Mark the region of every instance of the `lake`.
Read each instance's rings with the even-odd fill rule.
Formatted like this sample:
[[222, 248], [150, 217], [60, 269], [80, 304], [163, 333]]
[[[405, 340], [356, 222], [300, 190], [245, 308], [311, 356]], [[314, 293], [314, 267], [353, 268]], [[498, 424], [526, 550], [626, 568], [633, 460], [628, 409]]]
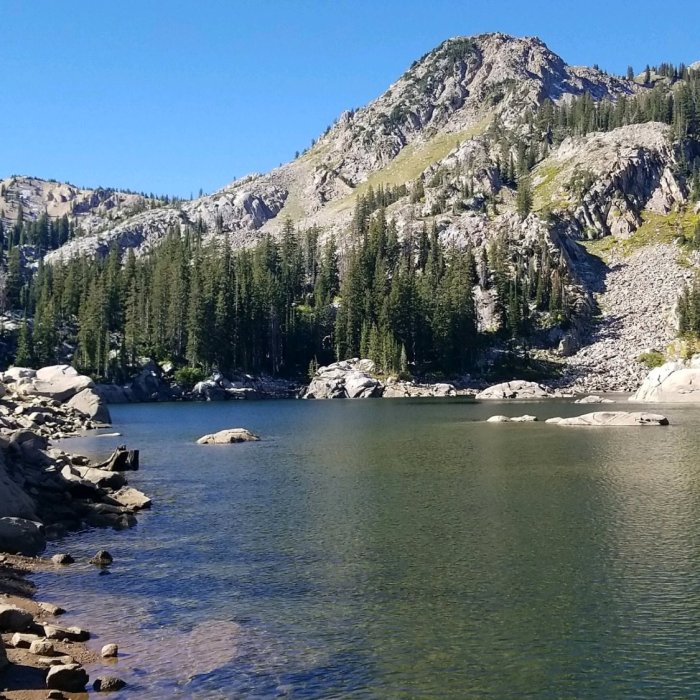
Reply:
[[[575, 415], [597, 409], [564, 401], [479, 404], [462, 400], [417, 400], [287, 401], [124, 405], [110, 407], [119, 438], [91, 437], [63, 441], [64, 449], [102, 457], [120, 442], [141, 450], [141, 471], [130, 476], [130, 483], [154, 498], [154, 509], [139, 516], [139, 526], [126, 532], [96, 530], [68, 537], [49, 549], [86, 557], [105, 547], [116, 557], [110, 575], [100, 576], [96, 567], [77, 563], [56, 575], [38, 574], [39, 598], [67, 605], [71, 624], [83, 624], [98, 634], [93, 646], [116, 641], [124, 654], [109, 668], [132, 686], [113, 697], [252, 698], [643, 698], [700, 697], [700, 408], [654, 407], [672, 420], [668, 428], [566, 428], [542, 424], [483, 424], [493, 414]], [[199, 435], [228, 427], [245, 427], [261, 435], [262, 442], [227, 446], [196, 446]]]

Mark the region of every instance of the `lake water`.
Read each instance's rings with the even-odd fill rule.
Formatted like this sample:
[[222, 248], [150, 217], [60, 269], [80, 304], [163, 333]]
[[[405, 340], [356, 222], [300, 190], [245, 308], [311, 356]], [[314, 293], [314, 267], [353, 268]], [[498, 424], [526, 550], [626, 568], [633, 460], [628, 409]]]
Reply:
[[[101, 456], [121, 442], [141, 449], [141, 470], [129, 480], [154, 498], [154, 506], [130, 532], [92, 531], [67, 538], [50, 549], [87, 557], [104, 546], [116, 557], [110, 575], [100, 576], [94, 566], [75, 564], [56, 575], [38, 574], [39, 598], [67, 604], [70, 623], [83, 623], [99, 635], [92, 645], [117, 641], [124, 653], [111, 669], [132, 686], [114, 697], [164, 698], [618, 698], [700, 697], [700, 409], [658, 407], [673, 423], [667, 428], [580, 429], [537, 424], [483, 424], [488, 415], [533, 413], [541, 419], [596, 409], [564, 402], [474, 404], [462, 400], [412, 400], [231, 402], [223, 404], [149, 404], [111, 407], [120, 438], [83, 438], [66, 441], [66, 449]], [[262, 442], [229, 446], [196, 446], [196, 437], [226, 427], [246, 427], [262, 435]]]

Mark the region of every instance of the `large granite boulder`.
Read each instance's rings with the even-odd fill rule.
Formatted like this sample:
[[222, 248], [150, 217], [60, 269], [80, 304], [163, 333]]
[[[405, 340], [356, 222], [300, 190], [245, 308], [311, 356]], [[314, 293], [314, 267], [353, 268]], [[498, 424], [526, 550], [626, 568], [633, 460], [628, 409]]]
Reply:
[[520, 380], [501, 383], [490, 387], [478, 393], [475, 398], [478, 400], [493, 400], [516, 399], [522, 400], [529, 399], [538, 399], [549, 398], [553, 396], [553, 392], [538, 383]]
[[340, 361], [318, 369], [304, 393], [303, 398], [310, 399], [357, 398], [368, 398], [381, 396], [384, 388], [383, 384], [371, 374], [376, 370], [374, 364], [370, 359], [355, 359]]
[[658, 414], [635, 412], [609, 411], [602, 411], [566, 418], [549, 418], [546, 423], [564, 426], [603, 427], [632, 426], [664, 426], [669, 424], [668, 420], [665, 416]]
[[46, 547], [46, 540], [43, 525], [38, 522], [22, 518], [10, 517], [1, 517], [0, 522], [0, 551], [29, 556], [35, 556], [41, 553]]
[[71, 407], [98, 423], [105, 424], [111, 424], [111, 418], [108, 407], [100, 395], [93, 388], [86, 388], [79, 392], [68, 401], [67, 405]]
[[197, 440], [197, 444], [230, 444], [243, 442], [258, 441], [260, 438], [248, 430], [240, 428], [223, 430], [216, 433], [204, 435]]
[[46, 397], [62, 402], [66, 401], [85, 389], [91, 388], [95, 385], [90, 378], [79, 374], [71, 365], [55, 365], [38, 369], [34, 378], [20, 379], [15, 385], [17, 393], [22, 395]]
[[652, 370], [647, 376], [640, 387], [630, 400], [641, 402], [682, 403], [700, 403], [700, 356], [696, 355], [687, 363], [681, 361], [669, 362]]

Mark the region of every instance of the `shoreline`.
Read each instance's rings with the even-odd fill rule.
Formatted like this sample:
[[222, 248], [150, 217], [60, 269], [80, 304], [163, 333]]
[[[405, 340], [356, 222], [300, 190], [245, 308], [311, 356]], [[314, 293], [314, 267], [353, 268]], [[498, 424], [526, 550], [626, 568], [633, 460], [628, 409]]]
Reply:
[[[95, 528], [127, 529], [137, 524], [135, 514], [151, 505], [149, 497], [129, 485], [124, 472], [138, 470], [138, 452], [120, 445], [108, 459], [97, 463], [56, 446], [54, 441], [82, 435], [88, 430], [112, 424], [107, 410], [92, 393], [92, 381], [63, 365], [42, 369], [43, 377], [16, 376], [0, 385], [0, 634], [0, 697], [22, 700], [51, 697], [81, 698], [100, 680], [103, 692], [108, 678], [112, 691], [123, 687], [123, 681], [103, 671], [106, 661], [85, 643], [91, 636], [88, 630], [72, 627], [59, 616], [66, 612], [70, 620], [70, 601], [64, 608], [36, 601], [32, 573], [69, 575], [73, 560], [70, 556], [41, 557], [49, 540], [57, 540], [65, 534]], [[99, 552], [89, 563], [103, 569], [111, 563], [110, 554], [99, 558]], [[89, 402], [76, 405], [74, 399], [90, 391]], [[100, 674], [90, 679], [83, 666], [97, 668]], [[107, 421], [89, 413], [93, 410], [107, 416]]]
[[[100, 676], [110, 675], [108, 667], [109, 659], [102, 658], [99, 652], [91, 649], [85, 641], [74, 639], [52, 639], [50, 643], [52, 650], [50, 655], [38, 655], [29, 650], [28, 639], [22, 640], [22, 646], [13, 646], [14, 632], [3, 632], [2, 637], [9, 666], [0, 675], [0, 696], [12, 700], [37, 700], [46, 698], [49, 691], [45, 681], [49, 663], [66, 656], [82, 667], [89, 666], [91, 670], [96, 666], [104, 666], [106, 672], [99, 672]], [[0, 605], [12, 605], [28, 612], [33, 617], [29, 628], [34, 632], [24, 633], [25, 638], [32, 634], [41, 639], [40, 630], [46, 625], [74, 631], [78, 629], [70, 625], [70, 607], [65, 608], [42, 602], [36, 598], [37, 586], [30, 580], [33, 573], [57, 574], [64, 565], [54, 563], [50, 558], [6, 554], [0, 556]], [[83, 698], [88, 691], [74, 692], [60, 691], [65, 698]], [[80, 629], [85, 634], [76, 636], [90, 635], [90, 630]]]

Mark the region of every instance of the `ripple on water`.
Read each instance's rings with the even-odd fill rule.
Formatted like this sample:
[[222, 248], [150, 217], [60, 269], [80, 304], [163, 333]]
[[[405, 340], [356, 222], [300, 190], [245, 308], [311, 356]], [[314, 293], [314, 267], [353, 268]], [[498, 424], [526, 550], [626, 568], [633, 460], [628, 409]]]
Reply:
[[[85, 557], [104, 546], [116, 556], [111, 576], [98, 576], [93, 567], [77, 566], [59, 576], [38, 575], [42, 597], [64, 602], [77, 592], [70, 618], [102, 633], [95, 645], [117, 640], [124, 652], [115, 669], [139, 690], [139, 697], [427, 697], [560, 698], [700, 696], [700, 662], [695, 651], [700, 630], [700, 520], [699, 411], [669, 407], [669, 429], [567, 430], [545, 424], [488, 426], [478, 422], [494, 413], [523, 413], [518, 405], [485, 406], [463, 402], [380, 401], [376, 402], [239, 402], [223, 405], [114, 406], [114, 420], [130, 445], [142, 448], [142, 471], [130, 477], [133, 484], [154, 496], [155, 505], [135, 529], [124, 533], [91, 531], [57, 545]], [[244, 426], [263, 436], [262, 443], [209, 450], [191, 444], [198, 435], [231, 426]], [[582, 408], [561, 401], [527, 405], [539, 418], [580, 413]], [[109, 439], [71, 441], [69, 446], [88, 452], [109, 452]]]

